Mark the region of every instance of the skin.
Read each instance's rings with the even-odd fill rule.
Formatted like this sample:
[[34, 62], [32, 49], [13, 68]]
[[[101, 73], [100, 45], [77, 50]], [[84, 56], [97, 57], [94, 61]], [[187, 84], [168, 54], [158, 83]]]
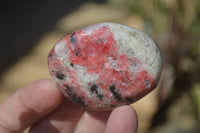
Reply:
[[67, 99], [63, 97], [59, 90], [56, 86], [51, 80], [47, 79], [40, 79], [42, 80], [35, 81], [24, 87], [19, 89], [15, 93], [0, 104], [0, 133], [17, 133], [22, 132], [28, 127], [30, 127], [29, 133], [72, 133], [70, 132], [79, 133], [136, 133], [138, 124], [137, 117], [135, 110], [130, 106], [123, 106], [116, 108], [112, 111], [103, 111], [99, 112], [95, 111], [89, 111], [82, 108], [76, 105]]

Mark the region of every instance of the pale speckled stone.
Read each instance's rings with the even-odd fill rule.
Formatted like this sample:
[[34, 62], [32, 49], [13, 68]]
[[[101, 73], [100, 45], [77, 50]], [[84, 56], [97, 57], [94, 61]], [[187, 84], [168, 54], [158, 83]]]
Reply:
[[115, 23], [101, 23], [78, 30], [67, 36], [57, 43], [51, 51], [48, 58], [49, 69], [53, 78], [63, 93], [63, 94], [76, 103], [86, 108], [96, 110], [104, 110], [111, 109], [120, 105], [129, 104], [138, 100], [150, 92], [157, 86], [160, 76], [162, 60], [161, 59], [161, 54], [159, 49], [155, 42], [149, 36], [143, 32], [134, 28]]

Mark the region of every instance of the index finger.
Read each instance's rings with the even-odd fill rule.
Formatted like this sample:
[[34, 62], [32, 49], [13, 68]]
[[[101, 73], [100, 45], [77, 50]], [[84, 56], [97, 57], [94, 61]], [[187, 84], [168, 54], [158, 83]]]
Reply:
[[42, 79], [44, 80], [39, 80], [32, 83], [31, 83], [23, 88], [20, 89], [6, 100], [1, 103], [0, 104], [0, 132], [20, 132], [27, 128], [27, 127], [31, 125], [54, 110], [61, 103], [62, 99], [62, 95], [55, 85], [52, 81], [47, 79]]

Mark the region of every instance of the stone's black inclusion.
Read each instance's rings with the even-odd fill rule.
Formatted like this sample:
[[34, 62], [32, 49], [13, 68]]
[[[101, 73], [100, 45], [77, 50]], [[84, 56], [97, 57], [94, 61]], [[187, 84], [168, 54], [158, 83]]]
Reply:
[[80, 105], [84, 107], [88, 107], [87, 106], [82, 98], [77, 96], [78, 95], [74, 93], [73, 88], [67, 85], [64, 85], [67, 90], [66, 91], [69, 96], [71, 100]]
[[50, 59], [52, 56], [52, 52], [50, 52], [49, 55]]
[[111, 103], [110, 107], [114, 107], [113, 103], [112, 105]]
[[72, 98], [73, 101], [78, 104], [84, 107], [87, 107], [85, 103], [82, 98], [78, 97], [76, 96], [78, 95], [74, 95]]
[[76, 54], [77, 57], [80, 53], [80, 49], [78, 47], [75, 54]]
[[90, 89], [91, 92], [96, 94], [99, 99], [102, 100], [102, 98], [105, 96], [99, 92], [98, 92], [97, 88], [99, 87], [95, 84], [93, 84]]
[[114, 98], [120, 101], [121, 99], [121, 95], [116, 89], [114, 85], [110, 86], [109, 87], [109, 88], [111, 92], [114, 96]]
[[75, 32], [73, 32], [70, 37], [70, 42], [75, 43], [76, 43], [76, 41]]
[[79, 55], [81, 50], [80, 49], [76, 43], [76, 41], [75, 32], [73, 32], [70, 37], [70, 42], [72, 42], [73, 43], [76, 50], [75, 55], [78, 56]]
[[101, 101], [103, 99], [104, 95], [102, 94], [98, 94], [97, 96]]
[[98, 88], [96, 84], [93, 84], [90, 89], [92, 91], [90, 92], [97, 93], [99, 92], [97, 92], [97, 88]]
[[73, 63], [69, 63], [71, 64], [69, 65], [73, 67], [75, 65]]
[[126, 101], [130, 104], [134, 102], [134, 100], [128, 97], [126, 97], [125, 100]]
[[56, 75], [57, 78], [61, 80], [62, 80], [66, 77], [65, 76], [61, 71], [58, 71]]

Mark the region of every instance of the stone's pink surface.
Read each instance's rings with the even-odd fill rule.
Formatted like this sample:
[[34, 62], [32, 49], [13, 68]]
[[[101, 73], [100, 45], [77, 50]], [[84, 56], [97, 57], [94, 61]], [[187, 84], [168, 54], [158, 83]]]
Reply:
[[155, 88], [159, 80], [161, 68], [161, 57], [159, 49], [152, 39], [142, 32], [133, 28], [115, 23], [100, 23], [74, 32], [64, 38], [56, 44], [50, 52], [48, 58], [48, 64], [50, 73], [53, 78], [65, 96], [67, 97], [77, 104], [89, 109], [96, 110], [104, 110], [111, 109], [118, 106], [126, 104], [130, 104], [138, 100], [147, 94]]

